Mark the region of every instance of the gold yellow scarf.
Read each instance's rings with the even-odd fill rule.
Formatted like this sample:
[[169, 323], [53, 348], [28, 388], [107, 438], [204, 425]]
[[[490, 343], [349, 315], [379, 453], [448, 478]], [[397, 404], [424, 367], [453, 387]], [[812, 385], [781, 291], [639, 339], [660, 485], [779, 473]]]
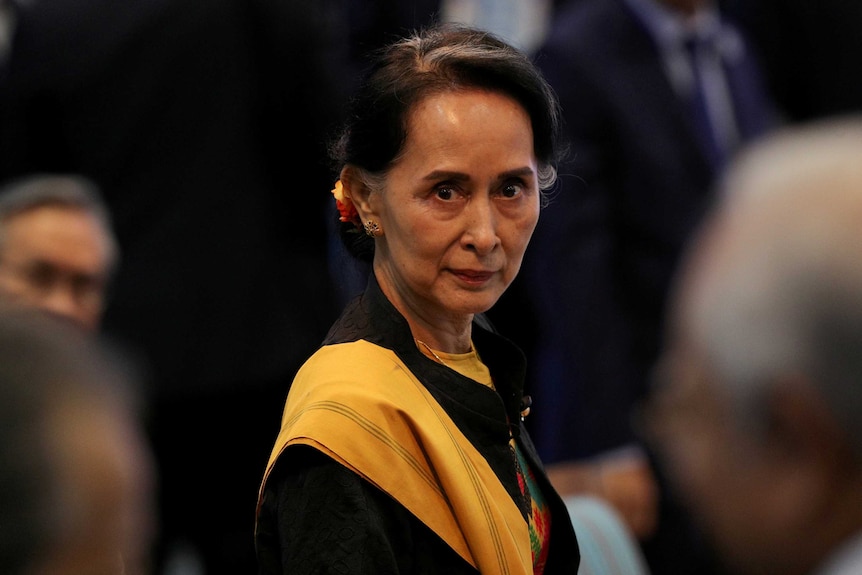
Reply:
[[318, 449], [389, 494], [437, 534], [454, 550], [483, 574], [532, 575], [532, 558], [527, 524], [517, 507], [484, 458], [468, 441], [426, 389], [393, 352], [363, 340], [322, 347], [298, 373], [291, 387], [283, 417], [281, 430], [271, 455], [260, 491], [280, 454], [289, 445], [304, 444]]

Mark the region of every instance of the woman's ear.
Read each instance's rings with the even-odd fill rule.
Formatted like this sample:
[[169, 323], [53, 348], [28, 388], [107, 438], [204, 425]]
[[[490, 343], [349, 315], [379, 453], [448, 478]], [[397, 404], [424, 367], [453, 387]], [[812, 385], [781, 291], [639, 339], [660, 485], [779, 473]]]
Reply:
[[371, 206], [370, 197], [372, 193], [369, 187], [364, 183], [364, 179], [358, 174], [354, 168], [347, 166], [342, 169], [340, 177], [342, 183], [344, 195], [352, 201], [356, 209], [361, 221], [365, 221], [374, 216], [374, 211]]

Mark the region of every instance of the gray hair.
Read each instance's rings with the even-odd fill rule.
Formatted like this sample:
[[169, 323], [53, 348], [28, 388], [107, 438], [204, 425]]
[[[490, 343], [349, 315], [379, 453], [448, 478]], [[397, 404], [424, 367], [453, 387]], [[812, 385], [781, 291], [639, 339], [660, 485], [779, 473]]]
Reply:
[[688, 256], [690, 268], [681, 298], [681, 316], [689, 335], [706, 350], [712, 367], [730, 393], [742, 417], [750, 416], [778, 376], [799, 375], [811, 383], [856, 445], [856, 453], [862, 458], [862, 117], [834, 120], [784, 131], [751, 148], [731, 169], [720, 188], [721, 198]]
[[19, 214], [45, 206], [56, 206], [80, 209], [92, 215], [100, 224], [103, 229], [109, 248], [111, 270], [115, 267], [119, 258], [119, 248], [113, 230], [111, 214], [103, 199], [100, 189], [95, 182], [83, 176], [75, 174], [34, 174], [10, 181], [0, 187], [0, 248], [5, 241], [5, 223]]

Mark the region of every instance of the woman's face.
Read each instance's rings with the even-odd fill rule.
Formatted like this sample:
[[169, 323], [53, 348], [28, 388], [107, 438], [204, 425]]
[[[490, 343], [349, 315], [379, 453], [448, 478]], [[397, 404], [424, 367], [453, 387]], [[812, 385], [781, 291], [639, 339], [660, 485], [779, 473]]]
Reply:
[[381, 225], [384, 235], [377, 239], [374, 269], [383, 290], [408, 320], [417, 318], [434, 326], [449, 320], [462, 320], [489, 309], [509, 286], [519, 270], [526, 247], [538, 221], [540, 200], [531, 121], [525, 110], [512, 98], [488, 91], [472, 90], [433, 95], [418, 104], [409, 118], [408, 135], [403, 154], [387, 174], [385, 191], [368, 195], [371, 217]]

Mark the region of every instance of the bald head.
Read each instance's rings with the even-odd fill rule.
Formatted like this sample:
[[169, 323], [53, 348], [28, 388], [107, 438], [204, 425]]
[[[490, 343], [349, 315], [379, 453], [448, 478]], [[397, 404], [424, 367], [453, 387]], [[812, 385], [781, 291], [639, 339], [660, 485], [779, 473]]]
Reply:
[[671, 478], [736, 572], [758, 574], [805, 575], [823, 563], [841, 544], [862, 531], [862, 359], [862, 119], [853, 118], [797, 128], [777, 134], [746, 152], [733, 166], [722, 183], [717, 202], [692, 243], [678, 275], [653, 404], [654, 434]]
[[862, 388], [849, 384], [862, 378], [862, 306], [862, 119], [832, 122], [780, 134], [742, 158], [722, 183], [721, 202], [707, 221], [692, 248], [680, 279], [677, 317], [681, 329], [704, 346], [729, 385], [736, 384], [741, 395], [752, 390], [744, 388], [779, 372], [796, 371], [817, 378], [822, 391], [851, 431], [862, 459]]

